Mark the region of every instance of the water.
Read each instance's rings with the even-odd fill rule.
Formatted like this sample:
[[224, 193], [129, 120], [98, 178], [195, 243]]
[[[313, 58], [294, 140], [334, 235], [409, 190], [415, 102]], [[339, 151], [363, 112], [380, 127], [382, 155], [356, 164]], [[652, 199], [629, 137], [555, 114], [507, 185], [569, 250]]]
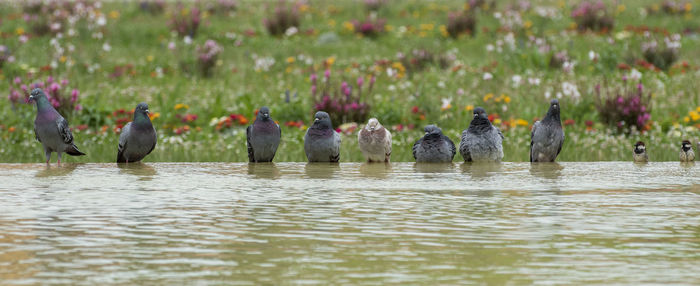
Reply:
[[82, 164], [46, 169], [42, 164], [0, 164], [0, 285], [39, 284], [176, 284], [286, 285], [291, 284], [430, 284], [700, 284], [700, 166], [659, 163], [644, 165], [612, 162], [547, 164], [505, 163], [498, 165], [415, 165], [411, 163], [314, 165], [292, 163], [264, 164], [147, 164], [118, 168], [113, 164]]

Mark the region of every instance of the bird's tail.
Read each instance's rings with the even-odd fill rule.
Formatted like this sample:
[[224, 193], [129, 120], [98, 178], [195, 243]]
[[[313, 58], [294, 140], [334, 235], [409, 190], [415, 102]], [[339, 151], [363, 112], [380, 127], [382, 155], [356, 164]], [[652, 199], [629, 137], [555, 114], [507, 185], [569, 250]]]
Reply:
[[81, 156], [86, 155], [86, 154], [80, 151], [75, 144], [72, 144], [64, 151], [68, 154], [72, 156]]

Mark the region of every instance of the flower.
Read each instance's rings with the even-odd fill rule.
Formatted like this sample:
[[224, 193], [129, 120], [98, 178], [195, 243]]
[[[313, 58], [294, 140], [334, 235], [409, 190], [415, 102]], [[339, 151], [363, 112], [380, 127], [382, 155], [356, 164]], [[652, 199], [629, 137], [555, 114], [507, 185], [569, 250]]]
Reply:
[[468, 105], [466, 106], [465, 107], [465, 111], [472, 111], [474, 110], [474, 106], [472, 105]]
[[189, 109], [189, 106], [185, 104], [179, 103], [180, 104], [176, 104], [174, 108], [176, 110], [185, 109]]
[[444, 111], [450, 109], [452, 107], [451, 102], [451, 98], [444, 98], [440, 100], [442, 101], [441, 110]]
[[494, 77], [493, 76], [491, 73], [487, 72], [483, 74], [483, 80], [490, 80]]

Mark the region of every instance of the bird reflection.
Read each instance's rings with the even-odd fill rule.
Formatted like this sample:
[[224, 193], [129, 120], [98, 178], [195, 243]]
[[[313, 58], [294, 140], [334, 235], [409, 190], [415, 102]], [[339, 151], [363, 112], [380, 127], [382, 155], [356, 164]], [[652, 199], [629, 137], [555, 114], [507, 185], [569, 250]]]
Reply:
[[502, 170], [502, 164], [497, 162], [466, 162], [461, 165], [462, 172], [470, 174], [472, 178], [486, 178], [491, 176], [496, 173], [500, 173]]
[[530, 174], [533, 176], [542, 178], [547, 179], [558, 179], [561, 175], [561, 171], [565, 168], [556, 162], [537, 162], [530, 164]]
[[140, 162], [134, 163], [118, 163], [117, 166], [122, 174], [123, 173], [138, 176], [140, 180], [152, 180], [155, 175], [157, 175], [157, 171], [151, 166]]
[[279, 178], [280, 172], [275, 163], [269, 162], [262, 163], [248, 163], [248, 168], [247, 173], [252, 176], [256, 178], [265, 179], [274, 179]]
[[414, 170], [419, 173], [443, 173], [448, 172], [453, 170], [454, 164], [450, 162], [451, 163], [426, 163], [423, 162], [419, 163], [415, 163], [414, 166]]
[[35, 177], [47, 177], [60, 176], [64, 176], [68, 175], [74, 171], [78, 166], [83, 165], [83, 163], [65, 163], [57, 167], [53, 167], [49, 165], [46, 165], [45, 169], [40, 171], [36, 173]]
[[340, 164], [336, 163], [316, 162], [318, 163], [306, 163], [305, 170], [307, 177], [311, 178], [320, 179], [328, 179], [333, 178], [336, 173], [340, 170]]
[[389, 163], [364, 163], [360, 165], [359, 170], [361, 174], [367, 177], [380, 178], [387, 178], [392, 171], [392, 165]]

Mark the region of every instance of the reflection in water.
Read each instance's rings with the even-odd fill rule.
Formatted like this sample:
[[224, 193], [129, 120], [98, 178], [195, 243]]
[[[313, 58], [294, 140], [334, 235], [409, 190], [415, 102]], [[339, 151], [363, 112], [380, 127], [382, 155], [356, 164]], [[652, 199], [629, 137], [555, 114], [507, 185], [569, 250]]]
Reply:
[[247, 168], [247, 174], [259, 179], [274, 179], [279, 178], [280, 174], [279, 170], [276, 165], [272, 162], [263, 162], [261, 163], [248, 163]]
[[359, 168], [360, 173], [365, 176], [375, 178], [387, 178], [392, 171], [392, 167], [391, 163], [362, 163]]
[[151, 166], [147, 164], [140, 162], [134, 163], [117, 163], [117, 167], [118, 167], [121, 173], [123, 173], [138, 176], [140, 180], [152, 180], [153, 176], [157, 175], [157, 171]]
[[461, 166], [462, 172], [470, 174], [472, 178], [477, 179], [482, 178], [486, 178], [492, 176], [496, 173], [501, 172], [503, 167], [501, 163], [497, 162], [464, 162]]
[[311, 163], [306, 163], [305, 168], [305, 173], [308, 178], [321, 179], [329, 179], [334, 177], [336, 173], [340, 170], [340, 163], [331, 163], [313, 162]]
[[60, 176], [64, 176], [68, 175], [73, 172], [76, 168], [85, 163], [64, 163], [60, 166], [45, 165], [45, 168], [35, 174], [35, 177], [47, 177]]
[[414, 171], [418, 173], [439, 173], [452, 172], [454, 169], [454, 164], [452, 163], [430, 163], [424, 162], [418, 163], [414, 163]]
[[533, 162], [535, 163], [530, 163], [530, 167], [529, 171], [532, 176], [538, 177], [546, 179], [555, 179], [559, 178], [564, 167], [559, 164], [560, 163], [554, 162]]
[[[231, 280], [243, 285], [330, 284], [357, 285], [457, 285], [468, 281], [480, 285], [561, 284], [617, 284], [628, 285], [651, 284], [695, 285], [700, 280], [698, 255], [700, 194], [700, 167], [682, 168], [677, 162], [651, 163], [637, 170], [627, 162], [563, 163], [557, 164], [504, 163], [497, 165], [467, 164], [462, 166], [395, 163], [388, 165], [279, 163], [274, 166], [227, 163], [149, 163], [158, 173], [149, 175], [138, 167], [119, 169], [113, 164], [84, 164], [59, 178], [37, 178], [33, 175], [47, 172], [41, 164], [0, 164], [0, 285], [182, 284], [209, 285]], [[276, 179], [250, 179], [277, 172]], [[135, 175], [152, 177], [146, 181], [134, 181]], [[470, 177], [477, 175], [489, 177], [471, 183]]]

